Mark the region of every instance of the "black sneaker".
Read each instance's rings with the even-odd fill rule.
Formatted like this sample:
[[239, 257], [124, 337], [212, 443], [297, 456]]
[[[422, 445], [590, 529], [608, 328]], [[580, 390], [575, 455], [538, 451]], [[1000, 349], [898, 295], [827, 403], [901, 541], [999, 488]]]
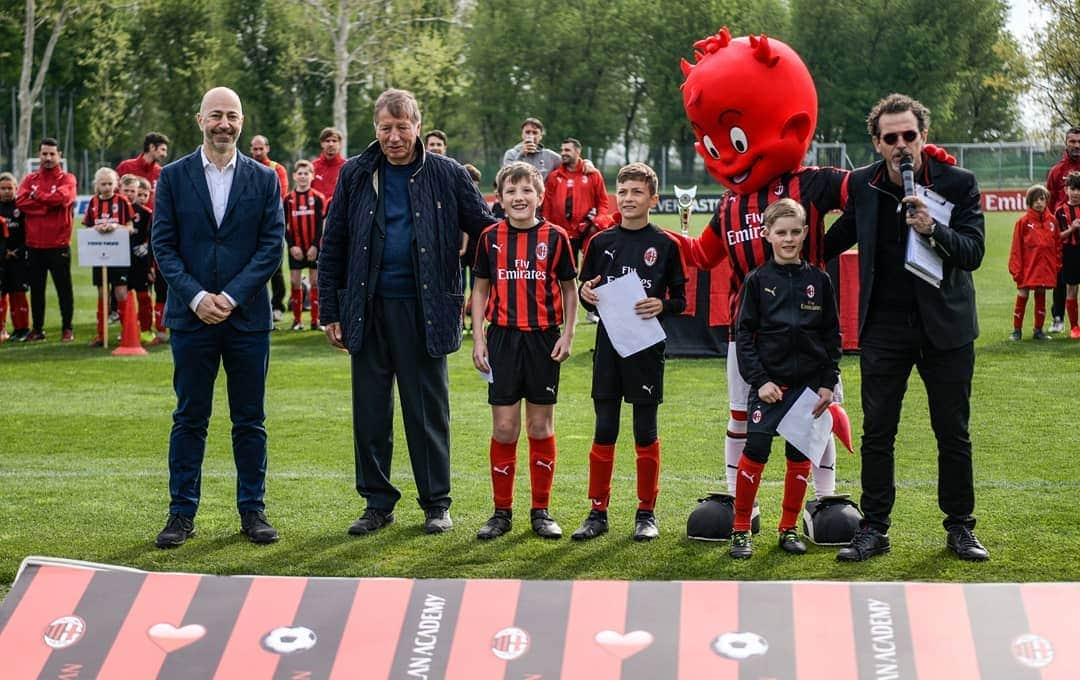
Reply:
[[477, 534], [477, 538], [484, 540], [496, 538], [510, 531], [512, 526], [512, 510], [496, 509], [493, 515], [481, 528]]
[[371, 508], [367, 508], [361, 517], [350, 525], [348, 532], [351, 535], [364, 535], [373, 533], [394, 522], [394, 516], [392, 511], [383, 511]]
[[30, 332], [29, 329], [23, 329], [19, 330], [15, 330], [10, 336], [8, 342], [16, 343], [25, 341]]
[[1022, 337], [1022, 333], [1020, 329], [1015, 329], [1011, 331], [1009, 336], [1009, 340], [1014, 341], [1021, 341]]
[[653, 511], [640, 509], [636, 512], [635, 519], [635, 529], [632, 536], [633, 540], [638, 541], [647, 541], [657, 538], [659, 534], [657, 521]]
[[155, 542], [156, 547], [164, 549], [177, 547], [185, 543], [187, 539], [195, 535], [195, 530], [193, 518], [175, 513], [171, 513], [164, 528], [158, 535]]
[[608, 531], [608, 520], [606, 511], [595, 510], [591, 510], [585, 521], [571, 536], [572, 540], [577, 540], [577, 541], [594, 539]]
[[279, 539], [279, 535], [277, 531], [273, 526], [269, 524], [263, 511], [255, 510], [244, 511], [241, 517], [241, 532], [246, 535], [251, 542], [258, 544], [267, 544], [275, 542]]
[[737, 559], [747, 559], [751, 557], [753, 552], [752, 540], [750, 531], [733, 531], [731, 535], [731, 541], [729, 551], [731, 557]]
[[947, 528], [947, 547], [958, 555], [962, 560], [982, 562], [989, 560], [989, 553], [967, 526], [958, 525]]
[[1047, 335], [1041, 328], [1037, 328], [1033, 330], [1032, 339], [1035, 340], [1052, 340], [1051, 336]]
[[793, 528], [779, 532], [779, 547], [788, 553], [796, 555], [804, 555], [807, 551], [807, 545], [800, 539], [796, 530]]
[[448, 510], [440, 508], [425, 509], [425, 521], [423, 526], [425, 533], [431, 534], [442, 533], [453, 529], [453, 523]]
[[888, 536], [868, 526], [861, 526], [857, 531], [849, 544], [837, 552], [837, 561], [853, 562], [863, 561], [880, 554], [888, 553], [891, 548]]
[[532, 529], [535, 534], [543, 538], [556, 539], [560, 539], [563, 535], [562, 529], [550, 516], [547, 508], [537, 508], [531, 510], [530, 515]]

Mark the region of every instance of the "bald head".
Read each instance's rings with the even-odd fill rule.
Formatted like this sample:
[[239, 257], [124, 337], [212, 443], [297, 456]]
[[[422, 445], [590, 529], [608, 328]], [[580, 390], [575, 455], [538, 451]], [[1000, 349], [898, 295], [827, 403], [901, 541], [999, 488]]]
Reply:
[[208, 157], [212, 154], [216, 154], [226, 159], [231, 157], [235, 153], [236, 143], [241, 133], [243, 121], [242, 106], [238, 95], [231, 89], [224, 87], [215, 87], [204, 94], [196, 120], [204, 136], [204, 148]]
[[250, 139], [249, 150], [251, 157], [260, 162], [265, 163], [268, 159], [270, 146], [266, 137], [262, 135], [256, 135]]

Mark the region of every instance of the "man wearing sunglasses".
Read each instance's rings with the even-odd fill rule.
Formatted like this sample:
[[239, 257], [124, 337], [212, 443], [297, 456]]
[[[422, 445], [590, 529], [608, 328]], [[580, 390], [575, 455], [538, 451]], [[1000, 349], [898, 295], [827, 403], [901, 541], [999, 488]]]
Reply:
[[[930, 420], [938, 445], [938, 504], [943, 513], [947, 547], [964, 560], [984, 561], [990, 556], [972, 532], [975, 525], [972, 450], [968, 427], [974, 359], [973, 342], [978, 334], [972, 271], [979, 267], [984, 254], [984, 220], [980, 205], [980, 192], [974, 175], [924, 151], [931, 113], [919, 102], [903, 94], [891, 94], [878, 102], [868, 116], [868, 130], [881, 160], [852, 172], [848, 185], [849, 197], [843, 215], [830, 227], [825, 239], [826, 258], [832, 258], [858, 242], [860, 267], [859, 335], [863, 412], [861, 507], [865, 516], [852, 541], [836, 555], [840, 561], [861, 561], [889, 551], [890, 514], [895, 500], [894, 447], [903, 399], [912, 367], [917, 368], [927, 391]], [[943, 277], [938, 288], [905, 269], [907, 239], [923, 239], [943, 261]], [[933, 192], [925, 200], [951, 203], [951, 213], [936, 210], [933, 218], [927, 203], [917, 196], [905, 197], [900, 166], [905, 156], [911, 156], [915, 182]]]

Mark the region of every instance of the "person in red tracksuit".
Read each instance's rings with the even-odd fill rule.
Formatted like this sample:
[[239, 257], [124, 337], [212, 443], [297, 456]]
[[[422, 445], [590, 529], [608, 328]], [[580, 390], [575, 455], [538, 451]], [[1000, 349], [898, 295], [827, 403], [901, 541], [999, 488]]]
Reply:
[[321, 131], [319, 139], [322, 150], [320, 156], [313, 161], [313, 167], [314, 177], [312, 181], [312, 187], [324, 195], [328, 202], [332, 200], [340, 171], [346, 160], [340, 148], [343, 136], [340, 130], [328, 126]]
[[569, 236], [576, 265], [585, 242], [593, 233], [612, 224], [609, 213], [609, 200], [601, 173], [592, 166], [587, 166], [581, 158], [581, 143], [577, 139], [568, 138], [562, 142], [560, 153], [562, 164], [549, 174], [545, 182], [545, 198], [542, 211], [544, 219], [563, 228]]
[[1011, 339], [1017, 341], [1021, 340], [1021, 329], [1029, 294], [1033, 289], [1035, 293], [1035, 305], [1033, 339], [1040, 340], [1051, 339], [1043, 330], [1045, 316], [1046, 290], [1054, 287], [1061, 267], [1062, 243], [1059, 230], [1052, 212], [1047, 208], [1050, 193], [1043, 185], [1034, 185], [1026, 192], [1027, 211], [1015, 224], [1009, 260], [1009, 271], [1017, 286], [1017, 294], [1014, 311]]
[[45, 340], [44, 326], [45, 312], [45, 287], [47, 276], [51, 274], [56, 290], [61, 314], [62, 328], [61, 342], [71, 343], [75, 338], [72, 325], [74, 306], [71, 271], [70, 243], [72, 234], [72, 209], [77, 193], [75, 176], [63, 170], [61, 150], [57, 139], [45, 137], [39, 144], [39, 170], [26, 175], [20, 184], [15, 203], [17, 209], [23, 213], [30, 274], [32, 330], [25, 338], [29, 342]]

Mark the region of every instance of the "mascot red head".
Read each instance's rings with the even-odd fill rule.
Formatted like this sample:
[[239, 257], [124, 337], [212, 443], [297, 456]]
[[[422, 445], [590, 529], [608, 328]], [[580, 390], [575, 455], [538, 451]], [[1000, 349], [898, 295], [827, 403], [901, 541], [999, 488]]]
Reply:
[[683, 59], [681, 65], [685, 80], [682, 86], [684, 107], [697, 139], [695, 146], [709, 172], [719, 183], [739, 194], [755, 193], [776, 177], [801, 165], [813, 136], [817, 119], [817, 93], [809, 71], [795, 51], [783, 42], [762, 35], [733, 39], [725, 26], [717, 34], [694, 43], [696, 63], [692, 64]]

